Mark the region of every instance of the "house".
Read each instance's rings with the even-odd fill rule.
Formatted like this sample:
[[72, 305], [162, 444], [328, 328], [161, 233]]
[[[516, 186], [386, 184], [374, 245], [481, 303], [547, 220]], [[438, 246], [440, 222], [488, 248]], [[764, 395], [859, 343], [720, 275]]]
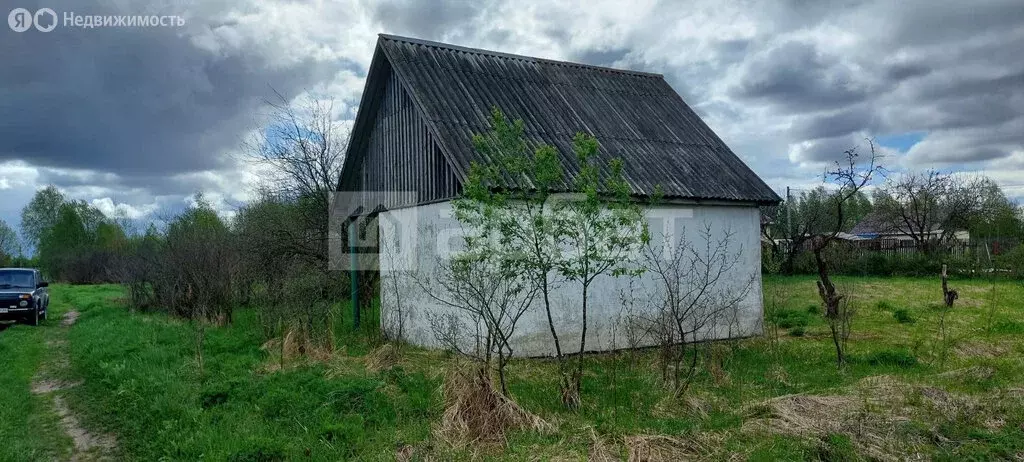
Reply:
[[[571, 142], [574, 133], [587, 132], [598, 138], [602, 156], [621, 158], [625, 164], [624, 176], [638, 200], [650, 196], [659, 185], [664, 195], [661, 204], [647, 209], [655, 240], [666, 236], [694, 238], [706, 222], [717, 236], [729, 228], [735, 235], [729, 249], [741, 255], [741, 262], [728, 277], [738, 282], [749, 275], [755, 282], [743, 299], [736, 326], [701, 333], [702, 338], [754, 335], [762, 331], [762, 302], [760, 272], [760, 205], [776, 205], [781, 199], [721, 141], [660, 75], [501, 53], [381, 34], [373, 56], [338, 187], [339, 191], [375, 191], [361, 209], [390, 217], [379, 221], [382, 329], [393, 332], [400, 324], [406, 341], [427, 347], [440, 346], [436, 320], [456, 315], [429, 296], [434, 287], [423, 283], [438, 267], [438, 259], [457, 242], [459, 225], [451, 216], [450, 200], [457, 197], [472, 162], [487, 162], [472, 146], [472, 134], [490, 131], [488, 116], [495, 105], [512, 119], [523, 119], [528, 140], [557, 147], [569, 177], [576, 172]], [[624, 315], [622, 299], [627, 290], [635, 289], [644, 302], [653, 299], [658, 284], [650, 273], [634, 281], [609, 276], [593, 284], [587, 350], [622, 348], [623, 335], [613, 335]], [[522, 319], [512, 341], [516, 356], [541, 356], [555, 353], [544, 309], [532, 309]], [[552, 296], [560, 310], [555, 316], [563, 346], [579, 344], [579, 290], [562, 284]], [[463, 328], [473, 330], [473, 324], [463, 319]]]
[[883, 243], [883, 248], [902, 247], [913, 246], [915, 241], [913, 235], [917, 234], [930, 240], [939, 240], [947, 238], [953, 241], [965, 243], [969, 241], [970, 235], [967, 230], [956, 230], [948, 236], [937, 221], [928, 225], [928, 231], [913, 229], [906, 225], [896, 226], [892, 220], [886, 218], [877, 211], [868, 214], [862, 219], [850, 230], [849, 234], [865, 240], [876, 240]]

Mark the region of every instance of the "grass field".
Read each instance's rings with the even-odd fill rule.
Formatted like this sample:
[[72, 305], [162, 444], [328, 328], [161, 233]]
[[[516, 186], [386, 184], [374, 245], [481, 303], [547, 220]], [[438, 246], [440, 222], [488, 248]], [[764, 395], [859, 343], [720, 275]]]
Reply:
[[[443, 354], [404, 347], [399, 357], [382, 368], [366, 358], [376, 345], [373, 338], [338, 327], [339, 348], [329, 358], [281, 364], [265, 349], [255, 313], [241, 309], [232, 327], [206, 327], [201, 369], [194, 325], [164, 316], [133, 313], [118, 304], [119, 286], [53, 287], [55, 311], [80, 310], [80, 320], [65, 332], [69, 362], [66, 380], [83, 380], [81, 385], [62, 392], [86, 427], [117, 436], [116, 457], [136, 460], [388, 460], [459, 459], [574, 460], [657, 459], [844, 460], [920, 457], [953, 460], [1015, 459], [1024, 457], [1024, 286], [1017, 282], [953, 281], [962, 298], [946, 317], [947, 336], [939, 336], [941, 289], [937, 280], [909, 279], [840, 278], [838, 283], [853, 292], [857, 314], [850, 342], [850, 364], [837, 370], [827, 327], [819, 315], [813, 278], [770, 278], [765, 280], [766, 336], [706, 347], [699, 376], [683, 400], [671, 399], [661, 382], [654, 351], [594, 355], [585, 373], [582, 408], [575, 413], [561, 409], [555, 363], [541, 360], [515, 360], [510, 366], [510, 392], [523, 407], [552, 424], [548, 432], [521, 431], [509, 435], [508, 445], [448, 445], [434, 435], [442, 414], [441, 379], [453, 360]], [[0, 432], [14, 445], [0, 446], [0, 460], [58, 459], [69, 450], [52, 410], [28, 390], [57, 327], [52, 320], [40, 330], [19, 326], [0, 333], [0, 349], [5, 365], [0, 374]], [[24, 429], [33, 425], [47, 429], [42, 435]]]
[[[49, 397], [32, 392], [32, 384], [43, 373], [42, 366], [52, 361], [51, 352], [55, 347], [55, 331], [49, 327], [57, 323], [48, 320], [47, 327], [39, 328], [20, 326], [7, 327], [0, 335], [0, 440], [0, 460], [7, 461], [47, 460], [66, 458], [70, 453], [71, 439], [62, 432], [59, 418]], [[50, 318], [60, 317], [64, 311], [55, 302], [49, 313]]]

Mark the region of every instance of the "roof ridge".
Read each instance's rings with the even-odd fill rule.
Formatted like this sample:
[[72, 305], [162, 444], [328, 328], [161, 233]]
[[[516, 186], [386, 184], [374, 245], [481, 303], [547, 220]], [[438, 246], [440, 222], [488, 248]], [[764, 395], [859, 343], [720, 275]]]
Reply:
[[614, 73], [652, 78], [665, 79], [663, 74], [593, 65], [589, 64], [549, 59], [508, 53], [469, 47], [416, 38], [381, 33], [377, 35], [383, 39], [405, 42], [425, 46], [449, 49], [463, 52], [490, 56], [503, 58], [524, 60], [562, 66], [582, 68]]

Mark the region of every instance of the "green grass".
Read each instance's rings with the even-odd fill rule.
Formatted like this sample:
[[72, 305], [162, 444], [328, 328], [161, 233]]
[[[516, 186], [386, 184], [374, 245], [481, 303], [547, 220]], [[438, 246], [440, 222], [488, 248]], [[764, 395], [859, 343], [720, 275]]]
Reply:
[[50, 398], [31, 393], [31, 385], [42, 364], [50, 359], [48, 355], [52, 351], [47, 341], [52, 338], [59, 322], [52, 319], [59, 317], [63, 309], [59, 302], [51, 302], [49, 320], [39, 326], [13, 325], [0, 332], [0, 436], [0, 461], [46, 460], [60, 458], [69, 453], [71, 442], [64, 434]]
[[[707, 458], [722, 459], [735, 455], [752, 460], [854, 460], [865, 457], [858, 435], [835, 430], [813, 435], [754, 432], [747, 427], [752, 420], [772, 416], [764, 400], [791, 395], [857, 395], [857, 387], [867, 378], [889, 375], [908, 388], [900, 394], [915, 411], [891, 434], [918, 445], [925, 457], [953, 459], [1011, 458], [1024, 451], [1024, 403], [995, 396], [1024, 384], [1024, 337], [1024, 286], [1010, 282], [952, 281], [962, 296], [946, 319], [950, 335], [942, 342], [937, 333], [941, 288], [937, 279], [837, 278], [838, 287], [849, 290], [857, 314], [849, 344], [850, 363], [843, 370], [837, 369], [827, 323], [822, 321], [813, 277], [766, 277], [764, 290], [767, 322], [789, 332], [711, 346], [702, 355], [698, 374], [684, 401], [671, 400], [661, 379], [655, 350], [596, 355], [586, 362], [582, 407], [573, 413], [562, 408], [557, 390], [557, 364], [543, 360], [516, 360], [509, 366], [511, 393], [521, 405], [558, 426], [554, 433], [514, 432], [507, 447], [448, 447], [431, 434], [442, 413], [439, 386], [450, 359], [445, 354], [406, 348], [397, 367], [375, 372], [366, 367], [365, 355], [380, 343], [368, 328], [352, 334], [346, 308], [338, 306], [337, 351], [328, 361], [291, 363], [280, 369], [272, 353], [260, 349], [264, 341], [254, 311], [239, 309], [232, 326], [207, 328], [200, 371], [194, 325], [161, 315], [131, 313], [115, 301], [123, 294], [118, 286], [60, 287], [54, 289], [83, 315], [67, 333], [73, 375], [85, 382], [66, 393], [86, 426], [116, 434], [124, 458], [142, 460], [394, 460], [396, 448], [411, 444], [419, 458], [586, 459], [596, 434], [621, 458], [627, 455], [626, 439], [636, 435], [667, 434], [687, 441], [708, 436], [714, 444], [702, 447]], [[24, 349], [19, 364], [1, 378], [23, 389], [41, 355], [30, 330], [18, 328], [0, 333], [0, 347]], [[933, 388], [1000, 407], [993, 412], [941, 413], [917, 389]], [[21, 456], [53, 454], [38, 443], [5, 451]], [[0, 415], [23, 419], [46, 414], [45, 409], [31, 408]], [[915, 323], [893, 322], [895, 310], [905, 310]], [[986, 425], [983, 416], [998, 415], [1003, 425]], [[32, 405], [28, 395], [10, 401], [20, 406]], [[885, 411], [868, 407], [864, 413]]]

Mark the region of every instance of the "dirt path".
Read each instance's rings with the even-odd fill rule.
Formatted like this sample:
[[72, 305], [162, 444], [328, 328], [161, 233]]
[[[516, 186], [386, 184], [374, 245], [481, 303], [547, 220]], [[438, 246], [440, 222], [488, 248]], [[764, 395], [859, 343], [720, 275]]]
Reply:
[[73, 449], [69, 459], [71, 462], [111, 460], [113, 451], [116, 447], [116, 440], [112, 435], [96, 434], [84, 428], [64, 399], [62, 392], [78, 386], [81, 382], [68, 382], [58, 377], [66, 376], [69, 365], [66, 339], [67, 329], [75, 323], [79, 315], [78, 311], [70, 311], [65, 314], [61, 322], [61, 327], [56, 338], [48, 341], [52, 353], [50, 359], [41, 367], [32, 383], [32, 392], [41, 395], [49, 395], [52, 399], [56, 414], [60, 417], [62, 426], [65, 432], [73, 441]]

